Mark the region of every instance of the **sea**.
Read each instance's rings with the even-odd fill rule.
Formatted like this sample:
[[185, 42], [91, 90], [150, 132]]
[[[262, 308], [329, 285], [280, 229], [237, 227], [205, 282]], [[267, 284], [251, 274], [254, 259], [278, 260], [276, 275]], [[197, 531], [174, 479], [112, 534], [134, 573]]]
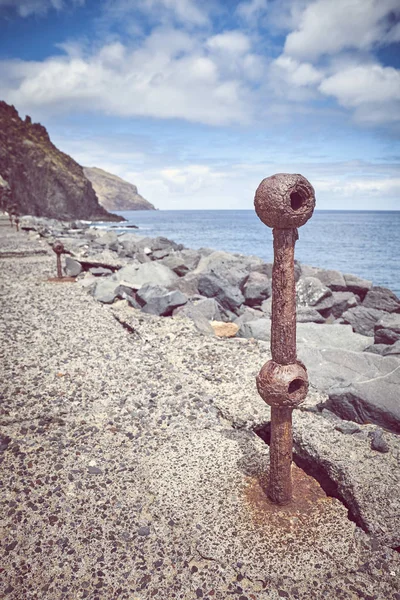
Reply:
[[[373, 285], [388, 287], [400, 296], [400, 211], [316, 211], [313, 216], [299, 231], [299, 239], [296, 245], [296, 259], [305, 264], [354, 274], [373, 281]], [[125, 218], [127, 222], [112, 226], [118, 231], [127, 231], [148, 237], [164, 236], [189, 248], [206, 247], [241, 254], [258, 256], [268, 262], [273, 262], [272, 231], [261, 222], [253, 210], [158, 210], [156, 211], [126, 211], [117, 213]], [[131, 229], [127, 225], [137, 225], [139, 230]], [[109, 229], [110, 224], [103, 224]]]

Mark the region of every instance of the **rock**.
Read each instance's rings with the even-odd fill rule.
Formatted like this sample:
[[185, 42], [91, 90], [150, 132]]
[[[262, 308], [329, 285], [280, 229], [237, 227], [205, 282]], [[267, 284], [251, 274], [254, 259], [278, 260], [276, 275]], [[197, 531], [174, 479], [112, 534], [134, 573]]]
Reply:
[[88, 466], [88, 473], [91, 474], [102, 474], [102, 473], [101, 469], [95, 466]]
[[[398, 360], [392, 357], [384, 357], [370, 353], [351, 353], [342, 351], [342, 356], [332, 356], [332, 352], [326, 353], [324, 360], [331, 358], [332, 364], [328, 367], [324, 362], [319, 365], [320, 372], [314, 375], [318, 388], [323, 389], [324, 384], [329, 396], [327, 407], [342, 418], [360, 423], [373, 423], [400, 434], [400, 406], [398, 400], [398, 388], [400, 384], [400, 366]], [[332, 372], [336, 366], [337, 373]], [[349, 361], [344, 364], [344, 360]]]
[[210, 254], [201, 258], [198, 265], [193, 273], [200, 275], [212, 275], [230, 284], [231, 286], [239, 288], [243, 285], [253, 267], [263, 264], [261, 259], [255, 257], [236, 255], [221, 251], [215, 251]]
[[365, 307], [360, 305], [350, 309], [343, 313], [342, 317], [346, 323], [351, 324], [354, 332], [367, 336], [374, 335], [374, 326], [382, 317], [385, 313], [379, 310]]
[[95, 276], [106, 276], [112, 274], [112, 271], [109, 269], [102, 267], [93, 267], [89, 269], [89, 272]]
[[144, 537], [146, 537], [150, 535], [150, 527], [148, 526], [143, 526], [138, 529], [138, 535]]
[[241, 325], [237, 335], [240, 337], [249, 338], [253, 338], [269, 342], [271, 335], [271, 323], [270, 319], [264, 318], [259, 319], [245, 322]]
[[391, 347], [384, 344], [371, 344], [371, 345], [366, 348], [365, 348], [364, 352], [368, 352], [380, 355], [383, 355], [384, 350], [389, 347]]
[[93, 295], [95, 299], [103, 303], [110, 304], [115, 300], [119, 293], [119, 283], [117, 280], [111, 279], [111, 276], [106, 278], [102, 278], [97, 280], [96, 285], [93, 290]]
[[80, 263], [69, 256], [65, 256], [65, 272], [67, 276], [75, 277], [79, 275], [82, 271], [82, 267]]
[[97, 283], [97, 278], [90, 273], [88, 271], [83, 277], [78, 279], [77, 282], [78, 286], [82, 287], [84, 289], [93, 293]]
[[86, 176], [91, 182], [101, 205], [108, 210], [115, 210], [119, 211], [130, 210], [154, 210], [154, 206], [139, 194], [136, 186], [115, 175], [96, 167], [84, 167], [84, 172]]
[[296, 318], [298, 323], [312, 322], [317, 323], [324, 323], [325, 321], [324, 317], [314, 308], [312, 307], [301, 306], [297, 308], [296, 314]]
[[384, 314], [380, 320], [375, 323], [374, 331], [375, 333], [375, 344], [393, 344], [399, 340], [400, 340], [400, 314], [394, 313], [389, 314]]
[[335, 429], [340, 432], [347, 435], [351, 435], [355, 433], [360, 432], [361, 430], [359, 426], [349, 421], [343, 421], [340, 423], [335, 425]]
[[201, 256], [199, 252], [194, 250], [184, 249], [184, 250], [171, 253], [167, 256], [161, 260], [161, 263], [174, 271], [178, 276], [183, 277], [188, 273], [196, 268], [200, 260]]
[[356, 297], [353, 292], [343, 291], [334, 291], [332, 294], [333, 304], [331, 310], [331, 314], [336, 318], [340, 318], [343, 313], [349, 309], [357, 306], [358, 302]]
[[128, 261], [125, 259], [121, 258], [115, 253], [109, 250], [104, 250], [104, 251], [88, 256], [87, 253], [81, 252], [77, 257], [83, 268], [87, 270], [93, 267], [101, 267], [109, 269], [114, 272], [126, 266]]
[[158, 285], [144, 284], [138, 291], [136, 295], [136, 299], [142, 307], [141, 310], [147, 313], [162, 316], [167, 316], [172, 315], [173, 310], [187, 302], [187, 297], [179, 291], [170, 291], [166, 288]]
[[117, 233], [113, 231], [107, 230], [101, 233], [96, 239], [96, 243], [113, 251], [118, 251], [119, 246]]
[[242, 292], [245, 299], [245, 304], [252, 306], [260, 306], [264, 300], [271, 296], [272, 291], [271, 280], [264, 274], [257, 272], [251, 272], [249, 275], [242, 288]]
[[265, 318], [265, 313], [260, 310], [259, 310], [249, 307], [246, 306], [244, 310], [240, 316], [234, 319], [234, 321], [239, 327], [240, 328], [244, 323], [262, 318]]
[[219, 337], [235, 337], [239, 330], [239, 326], [235, 323], [229, 323], [218, 321], [211, 321], [211, 325], [213, 329], [216, 336]]
[[306, 323], [298, 323], [297, 328], [297, 343], [320, 348], [338, 348], [362, 352], [367, 347], [371, 344], [372, 339], [353, 332], [349, 325]]
[[178, 280], [178, 276], [169, 268], [157, 262], [150, 262], [142, 264], [136, 263], [123, 268], [118, 272], [117, 276], [120, 282], [128, 285], [134, 289], [139, 289], [146, 284], [153, 285], [159, 285], [167, 288], [174, 285], [174, 283]]
[[186, 296], [191, 297], [199, 295], [198, 284], [199, 276], [191, 272], [186, 275], [179, 278], [168, 288], [178, 290], [185, 294]]
[[157, 250], [151, 253], [151, 256], [152, 260], [160, 260], [164, 258], [165, 257], [169, 256], [170, 252], [170, 250], [166, 248], [165, 249]]
[[359, 296], [363, 300], [366, 294], [372, 287], [372, 282], [361, 278], [355, 275], [351, 274], [343, 274], [346, 285], [347, 291], [350, 291]]
[[371, 448], [374, 450], [383, 453], [388, 453], [390, 448], [384, 436], [384, 434], [382, 430], [378, 428], [372, 433]]
[[[251, 272], [256, 272], [261, 273], [267, 276], [269, 280], [273, 278], [272, 277], [273, 263], [267, 263], [261, 262], [263, 263], [253, 265], [249, 268]], [[296, 267], [300, 278], [301, 271], [299, 263], [295, 260], [295, 275], [296, 273]]]
[[[328, 287], [321, 283], [321, 281], [315, 277], [303, 277], [297, 282], [296, 289], [297, 302], [298, 306], [311, 306], [316, 308], [321, 305], [322, 301], [332, 296], [332, 292]], [[330, 306], [332, 306], [332, 301], [329, 301]], [[324, 304], [324, 310], [326, 307]]]
[[332, 270], [318, 269], [313, 276], [319, 279], [322, 283], [333, 291], [341, 291], [346, 290], [347, 285], [346, 284], [343, 274], [338, 271]]
[[15, 107], [1, 101], [0, 106], [0, 172], [6, 180], [13, 201], [21, 214], [41, 216], [60, 219], [75, 219], [117, 221], [124, 221], [122, 217], [108, 213], [99, 203], [90, 181], [86, 177], [81, 166], [69, 156], [57, 148], [51, 141], [48, 133], [44, 126], [21, 119]]
[[362, 306], [369, 308], [373, 308], [385, 311], [391, 313], [400, 313], [400, 299], [389, 289], [382, 287], [372, 287], [367, 293], [362, 304]]
[[397, 341], [393, 343], [395, 344], [385, 346], [383, 352], [382, 351], [383, 356], [400, 356], [400, 340]]
[[225, 280], [223, 280], [211, 273], [200, 275], [197, 286], [200, 294], [210, 298], [214, 298], [225, 308], [233, 312], [239, 308], [244, 302], [244, 298], [239, 289], [230, 284]]
[[199, 296], [198, 297], [190, 298], [186, 304], [175, 309], [173, 315], [176, 316], [180, 315], [185, 316], [194, 320], [194, 316], [200, 315], [208, 321], [222, 321], [225, 314], [224, 311], [218, 302], [213, 298], [207, 298]]
[[266, 316], [270, 318], [270, 317], [272, 313], [272, 297], [270, 297], [262, 303], [261, 308], [262, 311], [265, 315]]

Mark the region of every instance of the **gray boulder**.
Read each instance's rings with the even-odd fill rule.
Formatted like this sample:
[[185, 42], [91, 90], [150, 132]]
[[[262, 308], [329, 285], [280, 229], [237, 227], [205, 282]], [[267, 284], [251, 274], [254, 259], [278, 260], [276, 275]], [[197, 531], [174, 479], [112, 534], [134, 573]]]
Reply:
[[214, 298], [225, 308], [233, 312], [235, 312], [244, 302], [244, 298], [239, 288], [232, 285], [226, 280], [220, 278], [211, 272], [206, 274], [200, 275], [197, 286], [200, 294], [209, 298]]
[[[296, 288], [297, 302], [298, 306], [310, 306], [315, 307], [318, 311], [318, 306], [322, 307], [322, 311], [332, 306], [332, 291], [326, 286], [316, 277], [301, 277], [297, 283]], [[329, 301], [327, 303], [323, 303], [324, 299]]]
[[89, 271], [90, 273], [96, 276], [106, 276], [112, 274], [112, 271], [109, 269], [102, 267], [93, 267], [89, 269]]
[[200, 315], [209, 321], [223, 321], [225, 316], [224, 310], [214, 298], [209, 298], [198, 296], [199, 297], [190, 298], [186, 304], [176, 309], [173, 314], [175, 316], [181, 315], [182, 316], [186, 316], [193, 319], [193, 315]]
[[[307, 366], [310, 382], [317, 389], [326, 392], [329, 397], [326, 407], [343, 419], [354, 421], [358, 423], [374, 423], [396, 432], [400, 432], [400, 404], [398, 400], [398, 391], [400, 383], [400, 367], [398, 359], [394, 357], [383, 357], [379, 355], [367, 352], [356, 352], [341, 348], [328, 348], [313, 347], [309, 344], [298, 344], [298, 356]], [[322, 328], [329, 326], [316, 326]]]
[[366, 294], [370, 290], [372, 286], [372, 282], [361, 278], [355, 275], [351, 274], [343, 274], [344, 277], [347, 291], [350, 291], [357, 295], [363, 300]]
[[101, 246], [109, 249], [113, 251], [118, 251], [119, 246], [117, 233], [112, 231], [106, 231], [104, 232], [100, 232], [96, 239], [96, 243]]
[[180, 318], [185, 317], [193, 321], [196, 327], [200, 332], [211, 335], [214, 335], [214, 330], [209, 321], [225, 321], [225, 314], [222, 308], [215, 299], [198, 297], [189, 299], [186, 305], [176, 308], [173, 312], [173, 318]]
[[314, 277], [318, 278], [322, 283], [333, 291], [341, 291], [346, 290], [346, 283], [343, 274], [335, 270], [331, 270], [319, 269], [315, 272]]
[[381, 319], [375, 323], [375, 344], [393, 344], [399, 340], [400, 340], [400, 314], [396, 313], [387, 314], [383, 313], [383, 315]]
[[374, 335], [374, 329], [375, 325], [385, 314], [384, 312], [376, 309], [365, 307], [360, 305], [350, 309], [343, 313], [342, 317], [345, 323], [350, 324], [355, 332], [368, 336]]
[[240, 328], [237, 334], [238, 337], [249, 338], [253, 338], [269, 342], [271, 337], [270, 330], [271, 332], [271, 323], [270, 319], [266, 318], [260, 318], [254, 320], [245, 322], [241, 324]]
[[301, 306], [297, 308], [296, 314], [296, 318], [298, 323], [305, 323], [309, 322], [320, 323], [324, 323], [325, 321], [324, 317], [314, 307]]
[[179, 291], [170, 291], [166, 288], [158, 285], [144, 284], [138, 291], [136, 295], [136, 299], [141, 306], [141, 311], [151, 314], [162, 316], [167, 316], [172, 315], [173, 310], [187, 302], [187, 297]]
[[271, 297], [262, 302], [261, 309], [263, 313], [264, 313], [266, 317], [270, 318], [272, 313], [272, 297]]
[[358, 303], [357, 298], [353, 292], [343, 291], [334, 291], [332, 294], [333, 305], [332, 303], [331, 313], [335, 318], [339, 318], [346, 311], [351, 308], [354, 308]]
[[251, 272], [243, 285], [242, 290], [245, 300], [245, 304], [252, 306], [257, 306], [261, 305], [263, 301], [270, 297], [272, 292], [271, 281], [265, 274], [257, 272]]
[[384, 352], [386, 348], [391, 347], [385, 344], [371, 344], [371, 345], [366, 348], [365, 348], [364, 352], [368, 352], [376, 354], [383, 355]]
[[297, 323], [297, 341], [299, 345], [311, 346], [321, 348], [339, 348], [361, 352], [372, 343], [373, 338], [364, 336], [353, 332], [351, 326], [338, 324]]
[[198, 251], [188, 249], [184, 249], [184, 250], [171, 253], [167, 256], [161, 260], [161, 263], [169, 268], [174, 271], [177, 275], [181, 277], [194, 270], [197, 266], [200, 260], [201, 256]]
[[389, 289], [382, 287], [372, 287], [367, 293], [362, 304], [365, 307], [369, 308], [373, 308], [385, 311], [391, 313], [393, 312], [398, 313], [400, 312], [400, 299]]
[[383, 351], [383, 356], [400, 356], [400, 340], [397, 341], [393, 343], [395, 344], [385, 346], [384, 350]]
[[240, 328], [244, 323], [267, 317], [263, 311], [259, 310], [250, 307], [246, 307], [240, 316], [235, 318], [234, 321]]
[[216, 251], [206, 256], [202, 256], [194, 272], [199, 275], [213, 275], [222, 280], [227, 282], [232, 286], [240, 288], [244, 283], [253, 267], [264, 264], [262, 260], [255, 257], [248, 256], [236, 255], [221, 251]]
[[105, 278], [99, 278], [96, 283], [96, 285], [93, 290], [93, 295], [95, 299], [103, 303], [110, 304], [118, 297], [119, 293], [119, 282], [111, 277]]
[[167, 288], [173, 286], [178, 279], [178, 276], [169, 268], [157, 262], [150, 262], [142, 264], [136, 263], [122, 268], [117, 275], [119, 281], [129, 285], [133, 289], [139, 289], [146, 284], [153, 285], [159, 285]]
[[174, 290], [178, 290], [185, 294], [186, 296], [190, 297], [199, 295], [198, 284], [199, 276], [192, 272], [188, 272], [185, 276], [177, 278], [173, 284], [169, 286], [169, 289]]
[[82, 267], [80, 263], [69, 256], [65, 256], [65, 272], [68, 276], [75, 277], [81, 273], [82, 271]]

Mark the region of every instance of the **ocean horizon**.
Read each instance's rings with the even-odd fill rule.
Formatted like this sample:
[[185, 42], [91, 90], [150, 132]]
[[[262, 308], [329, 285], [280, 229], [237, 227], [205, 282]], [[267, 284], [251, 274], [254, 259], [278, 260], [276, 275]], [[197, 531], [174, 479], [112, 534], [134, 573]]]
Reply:
[[[322, 210], [316, 209], [312, 217], [299, 231], [299, 239], [296, 245], [296, 259], [304, 264], [351, 273], [373, 281], [373, 285], [386, 287], [400, 295], [400, 211], [344, 210]], [[222, 209], [204, 210], [194, 209], [174, 210], [137, 211], [115, 211], [125, 218], [126, 222], [112, 225], [113, 230], [130, 232], [149, 237], [165, 236], [189, 248], [206, 247], [229, 252], [258, 256], [269, 263], [273, 261], [272, 231], [259, 220], [253, 209], [238, 209], [232, 210]], [[97, 226], [110, 227], [110, 223], [97, 224]], [[136, 225], [139, 229], [133, 230], [131, 225]]]

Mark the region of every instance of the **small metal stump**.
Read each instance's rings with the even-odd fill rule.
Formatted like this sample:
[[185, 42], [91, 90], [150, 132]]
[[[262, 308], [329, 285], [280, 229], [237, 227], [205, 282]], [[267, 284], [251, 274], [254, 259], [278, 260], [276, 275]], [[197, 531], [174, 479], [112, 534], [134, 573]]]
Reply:
[[270, 472], [268, 490], [268, 496], [273, 502], [281, 505], [288, 504], [292, 499], [292, 482], [291, 475], [292, 453], [292, 413], [294, 408], [304, 401], [308, 391], [308, 378], [305, 366], [296, 356], [296, 302], [294, 264], [294, 255], [295, 243], [298, 238], [297, 228], [305, 224], [312, 215], [315, 205], [315, 195], [313, 187], [303, 176], [296, 174], [277, 174], [263, 180], [257, 189], [254, 202], [256, 213], [262, 222], [273, 229], [274, 245], [274, 260], [272, 280], [272, 306], [271, 349], [272, 359], [263, 366], [256, 380], [258, 392], [265, 402], [271, 406]]
[[53, 251], [56, 253], [57, 259], [57, 279], [59, 280], [63, 279], [61, 263], [61, 254], [65, 253], [66, 252], [64, 247], [62, 243], [58, 240], [56, 241], [55, 241], [52, 247]]

